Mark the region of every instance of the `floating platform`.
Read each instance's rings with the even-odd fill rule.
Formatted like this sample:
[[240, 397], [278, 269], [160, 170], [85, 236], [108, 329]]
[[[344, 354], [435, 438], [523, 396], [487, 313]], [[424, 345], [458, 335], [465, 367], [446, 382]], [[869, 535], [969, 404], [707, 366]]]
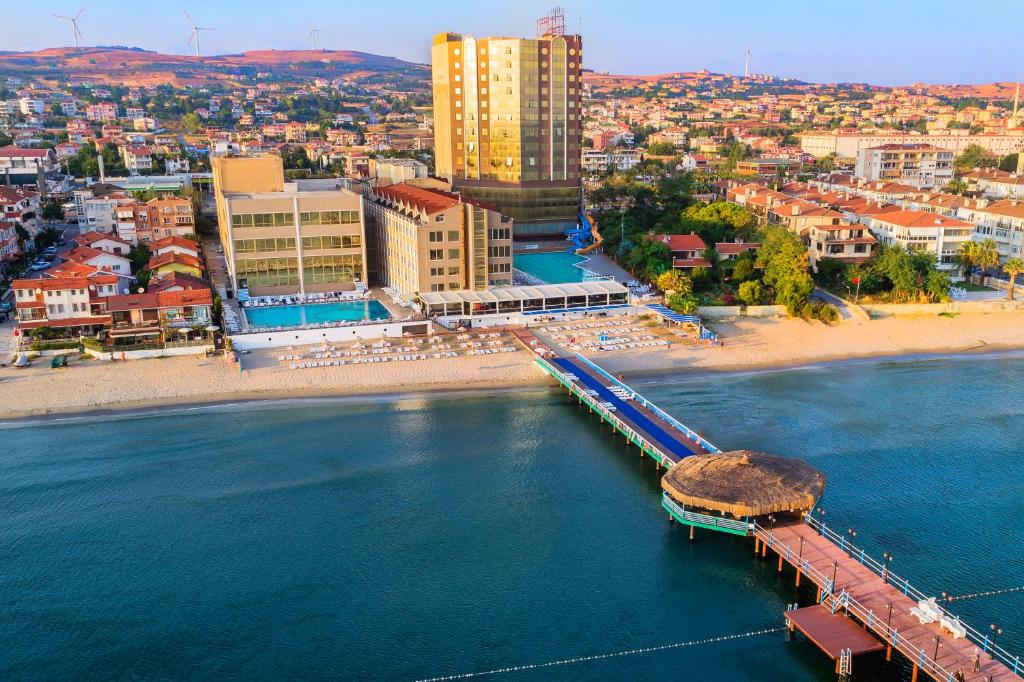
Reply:
[[850, 618], [841, 613], [833, 613], [820, 604], [799, 609], [786, 611], [784, 615], [789, 626], [798, 630], [833, 660], [839, 659], [843, 651], [847, 650], [854, 656], [883, 650], [885, 645]]

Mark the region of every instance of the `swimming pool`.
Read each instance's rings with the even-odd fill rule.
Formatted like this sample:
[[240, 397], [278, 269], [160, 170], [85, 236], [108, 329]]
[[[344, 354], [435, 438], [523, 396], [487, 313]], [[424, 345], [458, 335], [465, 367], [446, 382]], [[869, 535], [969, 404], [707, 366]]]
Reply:
[[567, 252], [545, 252], [543, 253], [515, 254], [513, 258], [513, 267], [546, 283], [553, 284], [582, 282], [587, 271], [577, 265], [589, 259]]
[[262, 308], [245, 308], [245, 315], [251, 327], [293, 327], [305, 325], [366, 320], [384, 320], [389, 318], [387, 310], [378, 300], [363, 301], [335, 302], [266, 307]]

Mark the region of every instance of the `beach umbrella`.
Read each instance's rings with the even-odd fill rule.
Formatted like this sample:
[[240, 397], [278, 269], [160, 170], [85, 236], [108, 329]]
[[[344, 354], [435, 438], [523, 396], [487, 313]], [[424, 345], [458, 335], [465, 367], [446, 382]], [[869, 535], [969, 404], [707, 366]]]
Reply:
[[220, 327], [216, 325], [210, 325], [205, 328], [207, 332], [214, 332], [219, 331]]

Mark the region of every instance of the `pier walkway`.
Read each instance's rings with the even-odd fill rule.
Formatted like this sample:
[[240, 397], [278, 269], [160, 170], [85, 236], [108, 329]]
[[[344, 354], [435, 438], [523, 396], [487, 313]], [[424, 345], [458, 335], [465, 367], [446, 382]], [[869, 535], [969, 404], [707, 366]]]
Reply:
[[[823, 640], [817, 644], [837, 661], [837, 669], [844, 680], [849, 674], [854, 647], [858, 653], [873, 649], [860, 637], [853, 637], [848, 627], [839, 625], [833, 616], [847, 618], [882, 643], [888, 660], [894, 650], [906, 657], [913, 667], [912, 682], [922, 673], [939, 682], [997, 682], [1021, 679], [1021, 660], [989, 640], [988, 634], [977, 631], [932, 601], [936, 617], [933, 622], [923, 622], [911, 611], [929, 598], [875, 559], [810, 516], [765, 528], [764, 518], [741, 520], [699, 514], [681, 509], [666, 497], [662, 498], [670, 516], [690, 525], [691, 542], [695, 525], [755, 538], [755, 553], [766, 556], [769, 549], [777, 554], [779, 573], [786, 562], [796, 570], [796, 587], [805, 578], [818, 587], [817, 607], [787, 611], [789, 624]], [[569, 357], [551, 348], [528, 329], [515, 329], [512, 333], [532, 352], [539, 367], [660, 465], [669, 468], [690, 455], [719, 453], [718, 448], [599, 366], [578, 353]], [[979, 671], [974, 670], [975, 652], [979, 655]]]
[[[769, 549], [778, 555], [780, 572], [784, 562], [796, 569], [796, 584], [804, 577], [817, 585], [820, 602], [833, 613], [845, 613], [890, 648], [901, 652], [913, 665], [912, 679], [916, 680], [920, 671], [941, 682], [955, 682], [960, 671], [968, 682], [1018, 680], [1020, 661], [988, 640], [988, 636], [972, 629], [947, 612], [941, 622], [923, 623], [909, 611], [926, 597], [907, 582], [851, 544], [842, 536], [833, 533], [813, 518], [768, 528], [755, 524], [755, 552], [760, 551], [763, 557]], [[973, 658], [976, 651], [980, 653], [980, 672], [973, 671]], [[963, 629], [956, 638], [947, 625]]]

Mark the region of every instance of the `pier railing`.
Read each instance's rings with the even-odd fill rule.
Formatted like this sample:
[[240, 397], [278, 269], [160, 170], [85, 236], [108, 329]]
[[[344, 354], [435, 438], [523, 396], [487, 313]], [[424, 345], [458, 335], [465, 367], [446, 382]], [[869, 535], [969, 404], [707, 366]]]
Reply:
[[[910, 584], [908, 580], [892, 572], [886, 564], [867, 554], [865, 550], [854, 545], [845, 535], [835, 532], [820, 520], [810, 515], [805, 515], [804, 521], [820, 535], [831, 541], [857, 561], [881, 577], [883, 581], [894, 586], [904, 594], [916, 601], [923, 601], [930, 598], [924, 592]], [[988, 634], [981, 632], [962, 621], [940, 604], [937, 604], [944, 615], [950, 619], [955, 619], [966, 629], [966, 638], [977, 646], [984, 652], [990, 654], [1017, 674], [1022, 668], [1020, 657], [1012, 654], [995, 643]]]
[[679, 431], [685, 434], [690, 440], [695, 442], [710, 453], [718, 453], [719, 449], [704, 438], [634, 390], [621, 382], [598, 365], [585, 357], [577, 353], [576, 358], [614, 384], [630, 391], [634, 400], [658, 416]]
[[772, 530], [764, 528], [754, 521], [755, 532], [768, 547], [786, 558], [787, 562], [795, 566], [814, 582], [822, 586], [822, 605], [834, 613], [841, 609], [853, 615], [884, 641], [912, 661], [916, 663], [921, 670], [931, 675], [936, 679], [948, 682], [955, 682], [954, 672], [947, 670], [937, 663], [926, 651], [900, 635], [897, 628], [893, 628], [887, 623], [885, 614], [877, 615], [845, 590], [838, 595], [834, 594], [834, 586], [831, 576], [826, 575], [816, 568], [807, 560], [797, 555], [790, 546], [775, 539]]
[[690, 511], [686, 510], [673, 500], [667, 493], [663, 493], [662, 498], [663, 504], [681, 520], [702, 524], [708, 526], [717, 527], [741, 532], [745, 534], [750, 531], [750, 524], [745, 521], [739, 521]]
[[[923, 671], [930, 674], [936, 679], [948, 682], [955, 682], [954, 673], [942, 667], [923, 649], [899, 634], [898, 629], [888, 625], [886, 614], [876, 614], [844, 590], [838, 595], [834, 594], [835, 587], [831, 576], [826, 575], [796, 553], [788, 544], [779, 542], [774, 536], [773, 529], [763, 527], [755, 521], [753, 525], [755, 534], [771, 549], [785, 558], [787, 562], [796, 567], [813, 581], [822, 586], [822, 604], [834, 612], [840, 608], [853, 615], [878, 635], [888, 644], [902, 653]], [[1001, 648], [993, 645], [987, 636], [983, 636], [965, 623], [959, 621], [967, 630], [967, 638], [1019, 676], [1020, 668], [1020, 659]], [[908, 596], [919, 600], [928, 598], [900, 577], [894, 585]], [[863, 551], [846, 542], [846, 551], [854, 551], [853, 558], [868, 557]], [[837, 536], [826, 528], [823, 536], [834, 542]], [[873, 559], [873, 564], [863, 563], [873, 569], [880, 563]], [[944, 613], [951, 618], [957, 618], [943, 608]], [[891, 573], [887, 573], [888, 579], [893, 577]]]
[[667, 468], [673, 466], [674, 462], [666, 453], [604, 407], [590, 395], [585, 392], [585, 387], [579, 385], [570, 379], [561, 371], [542, 358], [535, 358], [535, 362], [579, 399], [597, 412], [644, 452]]

